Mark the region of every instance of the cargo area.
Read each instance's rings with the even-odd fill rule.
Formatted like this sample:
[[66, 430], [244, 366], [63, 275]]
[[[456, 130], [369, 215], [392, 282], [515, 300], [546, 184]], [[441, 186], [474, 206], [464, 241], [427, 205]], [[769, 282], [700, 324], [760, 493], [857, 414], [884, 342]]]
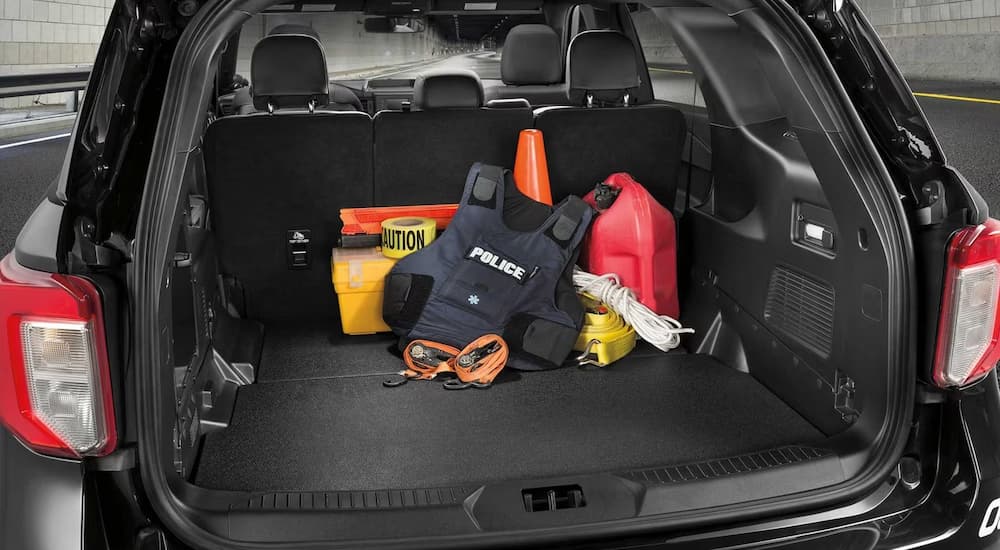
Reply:
[[748, 373], [739, 372], [708, 356], [677, 351], [666, 354], [644, 345], [613, 366], [603, 369], [570, 367], [544, 372], [505, 371], [489, 390], [447, 391], [438, 381], [409, 383], [397, 388], [384, 388], [381, 381], [401, 368], [394, 339], [383, 335], [344, 337], [336, 323], [267, 324], [257, 383], [239, 388], [229, 428], [207, 434], [194, 474], [193, 483], [204, 488], [237, 491], [352, 491], [476, 486], [486, 483], [632, 470], [700, 462], [795, 444], [822, 442], [825, 436]]
[[[366, 542], [440, 537], [519, 534], [660, 518], [700, 521], [714, 513], [751, 514], [755, 505], [793, 494], [831, 502], [846, 483], [867, 472], [896, 413], [898, 286], [886, 230], [861, 177], [825, 124], [803, 119], [814, 106], [775, 100], [773, 86], [798, 90], [803, 83], [777, 69], [790, 58], [713, 6], [550, 3], [545, 10], [487, 17], [509, 34], [502, 51], [469, 51], [374, 78], [329, 72], [341, 37], [362, 15], [266, 12], [253, 15], [227, 44], [230, 68], [250, 66], [252, 86], [218, 91], [199, 143], [186, 157], [178, 211], [157, 304], [162, 413], [156, 423], [163, 475], [184, 511], [214, 532], [247, 542], [338, 541], [354, 549]], [[449, 375], [387, 387], [406, 366], [400, 348], [416, 341], [451, 348]], [[683, 37], [689, 71], [668, 70], [641, 58], [643, 38]], [[488, 387], [443, 388], [484, 337], [498, 346], [472, 363], [489, 367]], [[576, 279], [618, 273], [636, 296], [600, 294]], [[679, 103], [663, 94], [686, 83], [704, 90], [704, 105]], [[535, 84], [500, 76], [504, 65], [551, 72]], [[405, 208], [409, 219], [365, 217], [390, 207]], [[578, 364], [579, 353], [594, 348], [588, 359], [609, 357], [602, 367]], [[601, 333], [593, 315], [621, 323]], [[623, 321], [642, 302], [656, 311]], [[317, 72], [308, 80], [296, 71], [301, 61]]]
[[[788, 139], [793, 127], [776, 104], [761, 121], [733, 128], [712, 125], [710, 113], [651, 98], [652, 89], [632, 90], [642, 66], [607, 85], [607, 103], [595, 108], [571, 88], [561, 109], [532, 108], [524, 101], [486, 105], [484, 80], [468, 72], [427, 71], [398, 82], [413, 103], [409, 109], [382, 109], [385, 91], [371, 82], [347, 82], [361, 94], [363, 110], [325, 111], [309, 108], [323, 86], [322, 43], [276, 26], [253, 49], [261, 74], [285, 75], [286, 61], [301, 48], [316, 60], [318, 86], [277, 98], [289, 105], [268, 115], [226, 112], [207, 126], [188, 188], [186, 223], [178, 227], [178, 253], [192, 262], [175, 263], [173, 294], [174, 471], [198, 490], [259, 494], [475, 487], [575, 476], [620, 476], [663, 468], [737, 477], [758, 467], [754, 453], [776, 453], [768, 468], [795, 463], [780, 450], [791, 446], [813, 456], [834, 457], [842, 433], [856, 427], [866, 404], [876, 404], [885, 388], [882, 298], [884, 258], [865, 230], [871, 222], [856, 195], [826, 196], [813, 159], [831, 156], [821, 142]], [[625, 268], [636, 293], [655, 299], [658, 311], [691, 330], [662, 351], [643, 341], [602, 368], [577, 366], [583, 324], [554, 329], [552, 319], [583, 318], [584, 306], [571, 278], [574, 264], [602, 274]], [[439, 379], [386, 387], [382, 382], [405, 369], [394, 328], [404, 344], [418, 338], [462, 348], [487, 333], [503, 334], [512, 353], [491, 388], [448, 391]], [[633, 44], [621, 33], [599, 31], [574, 40], [577, 72], [606, 74], [603, 50], [627, 67], [636, 58]], [[547, 182], [551, 204], [522, 193], [517, 159], [548, 158], [525, 172]], [[358, 234], [368, 216], [386, 207], [412, 208], [410, 234], [387, 218]], [[538, 326], [537, 349], [561, 341], [557, 359], [524, 353], [530, 327]], [[425, 253], [424, 266], [390, 285], [402, 262]], [[832, 478], [805, 472], [804, 481], [820, 485], [842, 480], [843, 470], [834, 463]], [[726, 82], [727, 90], [767, 87], [764, 82]], [[610, 203], [597, 207], [596, 192], [610, 193]], [[623, 98], [646, 93], [639, 105]], [[761, 483], [762, 492], [780, 490], [772, 483]], [[621, 17], [644, 17], [622, 8]]]

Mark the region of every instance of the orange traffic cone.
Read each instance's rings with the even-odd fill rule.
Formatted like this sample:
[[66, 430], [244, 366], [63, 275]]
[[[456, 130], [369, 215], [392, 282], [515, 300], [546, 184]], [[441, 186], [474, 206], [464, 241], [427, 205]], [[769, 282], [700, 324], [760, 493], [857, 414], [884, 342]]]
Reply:
[[514, 178], [517, 188], [527, 196], [537, 201], [552, 206], [552, 198], [548, 174], [548, 169], [543, 140], [542, 131], [535, 129], [525, 129], [520, 132], [514, 168]]

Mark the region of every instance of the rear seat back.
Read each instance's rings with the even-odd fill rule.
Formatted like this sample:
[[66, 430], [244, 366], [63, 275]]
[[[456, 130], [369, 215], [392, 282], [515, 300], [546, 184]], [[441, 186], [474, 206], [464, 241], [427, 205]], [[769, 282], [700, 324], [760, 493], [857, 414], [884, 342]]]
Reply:
[[[369, 205], [372, 194], [372, 122], [368, 114], [355, 112], [326, 112], [319, 110], [329, 98], [327, 68], [323, 50], [316, 39], [302, 35], [269, 36], [256, 45], [252, 61], [253, 102], [261, 112], [218, 119], [208, 127], [204, 142], [213, 227], [220, 245], [219, 258], [222, 274], [239, 280], [233, 299], [243, 304], [246, 315], [259, 319], [324, 317], [336, 315], [337, 305], [330, 281], [329, 254], [340, 233], [339, 208]], [[305, 265], [296, 265], [296, 250], [306, 250]]]
[[519, 131], [532, 126], [532, 110], [515, 104], [514, 108], [485, 108], [482, 85], [477, 75], [471, 72], [450, 71], [428, 73], [420, 76], [415, 83], [413, 103], [411, 112], [387, 111], [379, 112], [374, 119], [374, 204], [382, 206], [442, 203], [454, 203], [460, 200], [466, 174], [474, 162], [513, 166]]
[[627, 171], [667, 208], [673, 207], [686, 127], [682, 113], [672, 107], [656, 104], [634, 105], [640, 82], [638, 59], [632, 42], [622, 34], [612, 31], [587, 31], [576, 36], [570, 44], [567, 61], [568, 98], [573, 107], [550, 107], [536, 110], [535, 126], [544, 135], [553, 199], [560, 200], [570, 194], [583, 195], [612, 173]]
[[565, 104], [567, 100], [567, 87], [563, 82], [563, 59], [559, 35], [549, 26], [542, 24], [522, 24], [511, 29], [505, 40], [501, 62], [501, 77], [504, 85], [490, 88], [487, 94], [487, 99], [525, 98], [532, 106], [555, 105]]

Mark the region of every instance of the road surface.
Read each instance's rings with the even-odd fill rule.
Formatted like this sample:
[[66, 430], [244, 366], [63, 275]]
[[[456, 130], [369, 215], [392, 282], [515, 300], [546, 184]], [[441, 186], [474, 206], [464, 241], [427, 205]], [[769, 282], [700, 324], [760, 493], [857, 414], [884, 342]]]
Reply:
[[42, 198], [46, 190], [58, 174], [65, 156], [68, 140], [65, 131], [55, 132], [19, 138], [0, 142], [0, 255], [13, 248], [15, 239], [23, 224]]
[[[1000, 96], [1000, 85], [916, 81], [911, 83], [925, 112], [941, 143], [949, 162], [960, 170], [984, 195], [994, 215], [1000, 214]], [[59, 131], [0, 143], [0, 246], [0, 251], [10, 250], [21, 227], [60, 169], [68, 140]], [[434, 69], [470, 69], [485, 79], [500, 79], [499, 57], [491, 53], [475, 53], [456, 56], [443, 60], [386, 70], [377, 76], [384, 78], [412, 78], [421, 72]], [[699, 102], [692, 76], [681, 68], [656, 67], [650, 72], [657, 96], [685, 103]]]

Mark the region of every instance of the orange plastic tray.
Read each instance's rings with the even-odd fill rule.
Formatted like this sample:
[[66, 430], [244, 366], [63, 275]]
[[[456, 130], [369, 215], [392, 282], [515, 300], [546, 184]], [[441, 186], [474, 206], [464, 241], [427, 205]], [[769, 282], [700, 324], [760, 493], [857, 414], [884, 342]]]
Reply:
[[362, 234], [381, 235], [381, 222], [389, 218], [402, 217], [424, 217], [433, 219], [439, 231], [447, 227], [458, 208], [458, 204], [437, 204], [430, 205], [379, 207], [346, 208], [340, 210], [340, 217], [343, 223], [342, 235], [357, 235]]

